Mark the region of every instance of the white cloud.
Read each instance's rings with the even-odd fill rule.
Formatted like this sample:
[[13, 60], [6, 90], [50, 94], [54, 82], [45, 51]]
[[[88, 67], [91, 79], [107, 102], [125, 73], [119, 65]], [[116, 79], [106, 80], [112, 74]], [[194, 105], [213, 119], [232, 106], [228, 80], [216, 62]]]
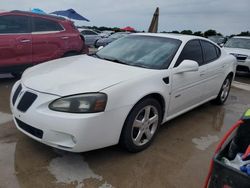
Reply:
[[11, 10], [17, 9], [28, 10], [31, 8], [41, 8], [47, 12], [51, 12], [57, 10], [61, 10], [70, 8], [74, 9], [92, 21], [90, 23], [80, 22], [81, 24], [102, 26], [123, 27], [129, 25], [139, 30], [147, 30], [151, 20], [154, 10], [158, 5], [160, 8], [160, 20], [159, 27], [161, 31], [165, 30], [166, 31], [190, 29], [194, 31], [200, 30], [203, 31], [209, 29], [215, 29], [219, 32], [226, 34], [238, 33], [242, 31], [250, 30], [249, 20], [250, 14], [249, 8], [250, 4], [250, 0], [239, 0], [236, 2], [232, 0], [188, 0], [190, 1], [182, 0], [153, 0], [104, 0], [100, 1], [94, 0], [53, 0], [55, 1], [47, 0], [40, 1], [32, 0], [12, 0], [8, 1], [2, 1], [0, 4], [0, 9]]

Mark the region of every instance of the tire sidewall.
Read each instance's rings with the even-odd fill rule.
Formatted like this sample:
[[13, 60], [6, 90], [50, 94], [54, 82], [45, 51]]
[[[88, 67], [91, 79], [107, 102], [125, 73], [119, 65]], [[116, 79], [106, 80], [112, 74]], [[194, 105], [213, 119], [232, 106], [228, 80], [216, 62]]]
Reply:
[[[226, 101], [229, 95], [231, 89], [232, 79], [230, 76], [227, 76], [225, 80], [224, 80], [219, 93], [216, 99], [216, 103], [220, 105], [224, 104]], [[223, 86], [228, 78], [229, 81], [230, 83], [229, 91], [228, 89], [228, 94], [224, 100], [221, 100], [221, 96], [223, 88]]]
[[[125, 122], [122, 132], [120, 142], [128, 151], [133, 152], [138, 152], [143, 150], [147, 148], [152, 142], [157, 134], [159, 127], [162, 121], [162, 111], [161, 106], [158, 101], [152, 98], [146, 98], [136, 104], [130, 112]], [[147, 105], [151, 105], [153, 106], [157, 109], [159, 118], [157, 128], [155, 132], [150, 141], [149, 141], [145, 144], [141, 146], [139, 146], [135, 145], [132, 139], [131, 133], [133, 124], [136, 117], [141, 110], [142, 109], [146, 106], [149, 106]]]

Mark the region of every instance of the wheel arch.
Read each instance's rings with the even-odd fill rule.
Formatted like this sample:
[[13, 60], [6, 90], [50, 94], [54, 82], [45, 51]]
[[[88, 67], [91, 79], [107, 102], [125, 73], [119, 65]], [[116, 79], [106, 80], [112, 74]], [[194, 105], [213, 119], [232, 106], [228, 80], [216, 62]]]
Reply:
[[157, 93], [151, 93], [149, 94], [148, 94], [138, 100], [132, 107], [129, 111], [126, 117], [121, 130], [119, 139], [120, 141], [121, 134], [123, 130], [125, 124], [127, 120], [129, 115], [133, 109], [134, 109], [137, 104], [144, 100], [148, 98], [152, 98], [159, 102], [160, 106], [161, 106], [162, 114], [161, 121], [162, 121], [164, 116], [166, 107], [165, 103], [165, 99], [164, 98], [161, 94]]
[[235, 74], [233, 72], [229, 72], [231, 73], [228, 73], [227, 77], [231, 77], [229, 78], [233, 79]]

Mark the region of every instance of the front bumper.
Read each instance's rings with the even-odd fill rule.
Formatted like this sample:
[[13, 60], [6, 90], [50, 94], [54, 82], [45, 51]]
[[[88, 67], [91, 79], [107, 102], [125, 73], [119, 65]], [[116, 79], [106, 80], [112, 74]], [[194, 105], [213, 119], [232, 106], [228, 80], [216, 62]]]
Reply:
[[250, 72], [250, 59], [246, 59], [245, 61], [239, 61], [238, 59], [237, 64], [237, 71]]
[[[118, 143], [123, 124], [130, 108], [129, 106], [105, 112], [88, 114], [77, 114], [58, 112], [50, 110], [47, 106], [54, 100], [59, 98], [59, 96], [38, 92], [30, 89], [22, 85], [22, 90], [16, 100], [14, 105], [12, 99], [10, 104], [16, 126], [21, 132], [38, 141], [53, 147], [73, 152], [82, 152], [114, 145]], [[36, 99], [28, 109], [24, 112], [19, 110], [18, 106], [23, 96], [27, 91], [37, 95]], [[18, 81], [13, 87], [11, 94], [11, 100], [12, 98], [17, 88], [20, 83]]]

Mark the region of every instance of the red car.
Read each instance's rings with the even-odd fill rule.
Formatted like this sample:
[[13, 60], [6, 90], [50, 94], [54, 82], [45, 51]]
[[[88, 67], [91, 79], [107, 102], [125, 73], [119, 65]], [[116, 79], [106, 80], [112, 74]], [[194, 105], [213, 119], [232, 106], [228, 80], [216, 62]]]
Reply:
[[24, 71], [27, 67], [50, 60], [66, 56], [84, 53], [88, 53], [88, 49], [85, 45], [84, 38], [82, 38], [79, 32], [72, 22], [64, 18], [48, 15], [38, 14], [21, 11], [13, 11], [9, 12], [4, 12], [0, 13], [0, 73], [11, 73], [16, 76]]

